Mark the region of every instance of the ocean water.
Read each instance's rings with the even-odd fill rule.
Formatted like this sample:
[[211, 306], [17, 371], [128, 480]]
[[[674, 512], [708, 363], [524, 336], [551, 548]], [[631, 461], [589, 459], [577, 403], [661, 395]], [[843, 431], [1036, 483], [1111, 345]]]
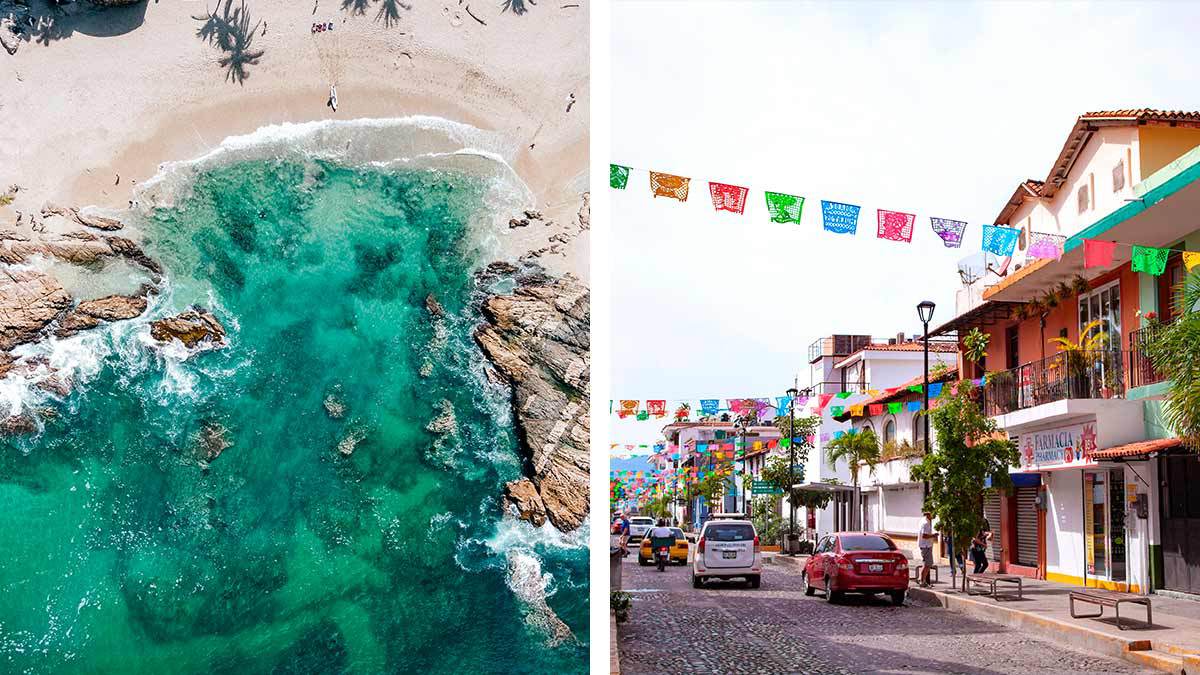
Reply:
[[[503, 483], [521, 474], [506, 391], [488, 383], [471, 332], [478, 320], [472, 269], [489, 255], [486, 225], [495, 215], [496, 177], [447, 151], [448, 161], [361, 162], [314, 152], [323, 129], [307, 129], [297, 151], [235, 154], [175, 171], [170, 195], [145, 193], [159, 205], [136, 220], [149, 254], [165, 266], [167, 280], [146, 316], [26, 350], [41, 351], [74, 382], [65, 398], [10, 379], [0, 383], [0, 403], [49, 410], [37, 435], [1, 441], [0, 475], [0, 672], [171, 673], [585, 672], [587, 656], [587, 530], [566, 535], [513, 520], [499, 502]], [[181, 349], [157, 349], [148, 337], [148, 319], [178, 313], [193, 303], [212, 309], [229, 331], [228, 347], [189, 355]], [[573, 638], [555, 642], [540, 604], [510, 589], [510, 565], [536, 565], [547, 606], [572, 630]], [[91, 279], [71, 279], [78, 291], [133, 284], [138, 271], [117, 265]], [[229, 446], [209, 463], [203, 460], [202, 439], [221, 436]], [[457, 429], [441, 434], [427, 427], [451, 407]], [[431, 294], [445, 308], [445, 319], [432, 320], [424, 305]], [[360, 129], [340, 132], [367, 139]]]

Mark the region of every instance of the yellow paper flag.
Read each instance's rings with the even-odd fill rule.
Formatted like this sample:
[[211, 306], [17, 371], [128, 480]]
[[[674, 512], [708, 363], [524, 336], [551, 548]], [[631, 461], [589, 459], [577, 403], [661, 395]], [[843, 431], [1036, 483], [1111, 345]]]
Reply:
[[1182, 253], [1183, 261], [1188, 271], [1194, 270], [1192, 269], [1200, 265], [1200, 252], [1194, 252], [1186, 251]]
[[663, 173], [651, 171], [649, 173], [651, 186], [654, 197], [662, 196], [676, 199], [682, 202], [687, 200], [690, 178]]

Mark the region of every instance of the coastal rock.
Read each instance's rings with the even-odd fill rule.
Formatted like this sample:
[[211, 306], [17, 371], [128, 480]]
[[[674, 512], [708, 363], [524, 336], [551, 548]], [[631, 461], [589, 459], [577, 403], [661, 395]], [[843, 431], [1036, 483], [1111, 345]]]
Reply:
[[233, 443], [228, 438], [228, 431], [223, 425], [213, 422], [206, 422], [202, 426], [196, 445], [197, 459], [206, 464], [212, 462], [225, 450], [232, 447]]
[[426, 430], [434, 434], [444, 435], [456, 433], [458, 429], [457, 421], [452, 403], [446, 399], [442, 399], [437, 405], [441, 413], [426, 425]]
[[160, 342], [168, 342], [176, 338], [190, 349], [203, 342], [218, 344], [225, 343], [225, 329], [211, 312], [200, 308], [194, 308], [175, 316], [151, 322], [151, 337]]
[[439, 319], [445, 317], [445, 312], [444, 308], [433, 294], [428, 294], [425, 301], [425, 306], [432, 319]]
[[544, 505], [548, 519], [560, 530], [567, 531], [579, 528], [588, 512], [589, 500], [590, 371], [589, 366], [590, 291], [573, 277], [550, 278], [536, 268], [517, 278], [518, 285], [511, 294], [488, 297], [482, 308], [486, 323], [478, 328], [474, 336], [486, 355], [511, 385], [518, 435], [529, 462], [531, 479]]
[[356, 447], [365, 437], [365, 432], [358, 429], [352, 431], [338, 443], [337, 448], [338, 452], [344, 456], [351, 456]]
[[46, 204], [42, 209], [42, 217], [57, 216], [62, 217], [77, 224], [105, 231], [114, 231], [124, 228], [123, 222], [113, 219], [99, 216], [83, 214], [77, 207], [64, 207], [52, 204]]
[[94, 4], [103, 7], [115, 7], [133, 5], [147, 1], [145, 0], [89, 0]]
[[546, 522], [547, 518], [545, 507], [535, 485], [528, 479], [521, 479], [508, 482], [505, 487], [505, 498], [516, 508], [519, 518], [528, 521], [535, 526], [540, 527]]
[[344, 416], [346, 408], [345, 404], [333, 393], [329, 393], [323, 401], [323, 406], [326, 411], [328, 416], [332, 419], [340, 419]]
[[32, 270], [8, 270], [0, 270], [0, 350], [9, 350], [17, 345], [34, 341], [41, 337], [45, 328], [72, 304], [71, 297], [57, 280], [47, 274]]
[[35, 256], [51, 257], [73, 264], [86, 266], [96, 264], [109, 257], [123, 257], [157, 275], [161, 275], [162, 271], [160, 264], [147, 256], [141, 248], [131, 240], [114, 236], [100, 238], [86, 231], [72, 231], [55, 238], [33, 241], [27, 239], [5, 238], [0, 239], [0, 262], [15, 264], [25, 263]]
[[1, 378], [8, 374], [12, 369], [16, 359], [10, 352], [0, 352], [0, 378]]
[[58, 337], [66, 337], [74, 334], [81, 330], [92, 328], [103, 322], [107, 322], [131, 319], [144, 313], [148, 303], [145, 297], [112, 295], [99, 299], [81, 302], [69, 313], [59, 321], [59, 326], [55, 333]]
[[572, 637], [570, 629], [547, 604], [546, 599], [547, 578], [542, 571], [541, 563], [535, 556], [523, 551], [510, 551], [507, 555], [507, 584], [523, 604], [526, 625], [540, 633], [545, 639], [545, 644], [550, 647], [558, 646]]
[[18, 415], [11, 415], [0, 421], [0, 436], [8, 436], [28, 434], [33, 433], [37, 431], [37, 424], [35, 419], [29, 414], [20, 414]]

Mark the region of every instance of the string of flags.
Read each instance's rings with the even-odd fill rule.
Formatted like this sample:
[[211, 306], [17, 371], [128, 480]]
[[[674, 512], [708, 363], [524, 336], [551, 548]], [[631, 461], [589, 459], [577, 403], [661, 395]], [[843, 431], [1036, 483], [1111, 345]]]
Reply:
[[[1098, 240], [1084, 240], [1085, 268], [1111, 266], [1116, 245], [1132, 246], [1132, 270], [1157, 276], [1163, 273], [1170, 253], [1174, 250]], [[861, 209], [860, 205], [821, 199], [822, 229], [833, 234], [857, 235]], [[876, 236], [880, 239], [904, 243], [912, 243], [917, 221], [916, 214], [877, 208]], [[787, 193], [763, 191], [766, 208], [771, 222], [800, 224], [806, 197]], [[983, 251], [1002, 258], [1012, 258], [1022, 233], [1019, 229], [1002, 225], [984, 224], [981, 229]], [[715, 210], [744, 215], [750, 190], [745, 186], [709, 181], [709, 194]], [[692, 178], [651, 170], [647, 170], [652, 195], [687, 202]], [[1058, 234], [1030, 231], [1026, 256], [1032, 259], [1061, 259], [1067, 237]], [[961, 248], [968, 222], [960, 220], [929, 216], [930, 227], [947, 248]], [[625, 191], [634, 167], [610, 163], [610, 188]], [[1182, 251], [1183, 261], [1189, 271], [1200, 265], [1200, 252]]]

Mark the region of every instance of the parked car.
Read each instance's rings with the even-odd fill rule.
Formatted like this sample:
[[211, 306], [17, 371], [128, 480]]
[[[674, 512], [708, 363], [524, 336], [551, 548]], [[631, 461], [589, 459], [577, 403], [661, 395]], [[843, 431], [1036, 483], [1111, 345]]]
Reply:
[[903, 603], [909, 582], [907, 558], [885, 534], [871, 532], [842, 532], [822, 537], [806, 564], [802, 576], [806, 595], [812, 596], [816, 590], [822, 590], [828, 602], [838, 602], [845, 593], [874, 594], [888, 594], [895, 606]]
[[643, 516], [634, 516], [630, 518], [630, 539], [636, 541], [641, 540], [649, 530], [655, 526], [655, 519]]
[[[675, 538], [675, 542], [670, 548], [670, 562], [673, 564], [686, 565], [688, 560], [689, 544], [681, 528], [672, 527], [670, 529]], [[655, 562], [651, 545], [650, 537], [646, 535], [643, 539], [639, 550], [638, 561], [640, 565], [651, 565]]]
[[751, 588], [759, 588], [761, 578], [761, 562], [759, 538], [752, 522], [747, 520], [730, 520], [723, 519], [706, 521], [698, 539], [692, 567], [692, 580], [694, 588], [701, 588], [706, 580], [744, 578]]

